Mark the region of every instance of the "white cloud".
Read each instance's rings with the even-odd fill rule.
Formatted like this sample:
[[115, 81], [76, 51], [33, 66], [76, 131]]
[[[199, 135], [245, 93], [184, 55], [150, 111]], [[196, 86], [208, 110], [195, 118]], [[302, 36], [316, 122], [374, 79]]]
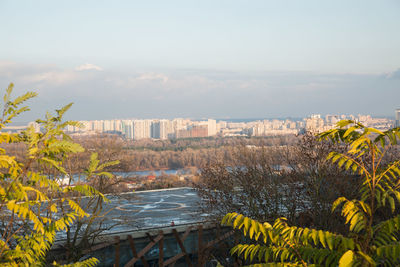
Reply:
[[95, 70], [100, 71], [104, 70], [100, 67], [96, 65], [88, 63], [81, 65], [75, 68], [75, 70], [79, 71], [90, 70]]
[[[37, 65], [0, 61], [0, 83], [3, 87], [14, 81], [17, 90], [29, 89], [39, 92], [40, 109], [51, 109], [48, 104], [62, 102], [66, 99], [77, 103], [74, 115], [74, 119], [86, 118], [81, 114], [87, 114], [95, 118], [107, 117], [142, 116], [159, 116], [163, 114], [167, 116], [197, 116], [209, 114], [216, 116], [226, 115], [243, 117], [250, 116], [300, 116], [317, 110], [321, 113], [343, 112], [389, 114], [397, 106], [395, 102], [399, 95], [399, 70], [383, 75], [362, 75], [296, 72], [224, 72], [212, 70], [155, 71], [117, 71], [109, 69], [102, 71], [100, 67], [90, 64], [84, 64], [74, 69], [62, 68], [55, 65]], [[372, 101], [379, 101], [386, 103], [374, 109], [370, 108]], [[116, 111], [104, 108], [104, 104], [115, 103]], [[360, 99], [359, 103], [366, 103], [356, 105], [352, 102], [355, 98]], [[377, 99], [377, 90], [382, 90], [381, 97]], [[382, 77], [392, 78], [392, 82], [386, 82]], [[345, 101], [342, 95], [346, 95]]]
[[26, 75], [21, 77], [23, 82], [26, 83], [47, 83], [50, 85], [59, 85], [66, 84], [73, 81], [78, 77], [71, 72], [64, 72], [50, 71], [48, 72], [39, 73], [28, 75]]
[[387, 77], [385, 78], [392, 79], [400, 79], [400, 68], [392, 72], [391, 72], [385, 76]]
[[158, 81], [162, 81], [160, 82], [165, 83], [167, 82], [169, 78], [165, 74], [159, 73], [143, 73], [136, 79], [139, 80], [143, 80]]

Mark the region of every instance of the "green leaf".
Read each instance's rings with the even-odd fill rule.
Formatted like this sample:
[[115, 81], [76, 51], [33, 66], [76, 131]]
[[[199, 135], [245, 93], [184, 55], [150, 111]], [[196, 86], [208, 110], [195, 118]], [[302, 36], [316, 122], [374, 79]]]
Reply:
[[392, 212], [393, 213], [394, 212], [396, 207], [395, 206], [395, 202], [393, 198], [394, 197], [390, 197], [390, 195], [388, 198]]

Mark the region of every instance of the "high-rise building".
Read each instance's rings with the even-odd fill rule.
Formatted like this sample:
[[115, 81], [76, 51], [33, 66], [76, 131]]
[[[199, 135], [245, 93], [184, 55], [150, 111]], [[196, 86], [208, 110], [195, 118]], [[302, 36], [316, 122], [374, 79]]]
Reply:
[[147, 138], [151, 138], [151, 127], [152, 121], [150, 120], [133, 120], [133, 139], [137, 140]]
[[217, 133], [217, 127], [216, 120], [210, 119], [209, 118], [207, 122], [208, 130], [208, 136], [215, 136]]
[[122, 120], [121, 122], [122, 128], [122, 132], [125, 136], [125, 138], [129, 139], [133, 139], [133, 122], [130, 120]]
[[400, 127], [400, 109], [396, 109], [396, 122], [395, 127]]
[[335, 125], [336, 123], [340, 121], [340, 116], [336, 115], [326, 115], [325, 120], [327, 124], [331, 126], [331, 125]]
[[264, 124], [264, 123], [259, 122], [251, 128], [250, 133], [251, 135], [256, 136], [261, 136], [265, 134], [265, 128], [266, 128]]
[[185, 129], [185, 125], [184, 120], [180, 118], [175, 118], [177, 119], [173, 119], [172, 122], [173, 131], [176, 132], [179, 130]]
[[168, 139], [169, 135], [174, 132], [173, 129], [171, 121], [163, 119], [161, 120], [157, 120], [152, 122], [151, 127], [151, 138], [160, 139]]
[[114, 131], [119, 132], [123, 133], [122, 132], [122, 121], [120, 120], [113, 120], [112, 123], [113, 121], [113, 125]]
[[323, 125], [324, 127], [324, 122], [320, 115], [318, 114], [314, 114], [309, 118], [305, 119], [305, 121], [306, 127], [305, 125], [306, 130], [311, 131], [317, 131], [322, 130]]
[[151, 127], [151, 138], [159, 139], [160, 137], [160, 121], [158, 120], [156, 120], [152, 122]]
[[94, 122], [93, 120], [93, 130], [96, 132], [103, 132], [104, 130], [104, 125], [103, 121], [99, 120], [95, 120]]
[[208, 129], [207, 125], [195, 125], [190, 129], [191, 135], [190, 133], [190, 137], [205, 137], [209, 136]]
[[114, 125], [113, 121], [109, 120], [104, 120], [103, 123], [103, 131], [105, 132], [109, 132], [114, 131]]
[[169, 134], [173, 133], [173, 127], [171, 126], [171, 122], [168, 120], [163, 119], [165, 120], [160, 120], [160, 139], [167, 139]]

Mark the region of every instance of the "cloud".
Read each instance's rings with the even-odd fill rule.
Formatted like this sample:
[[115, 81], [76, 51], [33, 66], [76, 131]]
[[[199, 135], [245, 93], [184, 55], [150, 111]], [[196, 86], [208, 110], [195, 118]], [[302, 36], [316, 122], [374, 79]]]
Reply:
[[391, 72], [385, 76], [387, 77], [385, 78], [392, 79], [400, 79], [400, 68], [392, 72]]
[[85, 64], [81, 65], [75, 68], [76, 71], [93, 70], [101, 71], [104, 69], [96, 65], [88, 63]]
[[[382, 75], [372, 75], [299, 72], [231, 72], [211, 70], [163, 70], [146, 72], [109, 70], [97, 71], [100, 67], [90, 64], [85, 64], [75, 69], [62, 68], [55, 65], [24, 64], [0, 61], [0, 84], [4, 89], [10, 82], [14, 82], [18, 90], [33, 90], [39, 93], [36, 106], [40, 113], [53, 109], [52, 105], [69, 102], [77, 103], [70, 113], [71, 119], [94, 119], [140, 117], [218, 117], [222, 116], [239, 117], [263, 117], [306, 116], [312, 113], [353, 113], [390, 114], [395, 107], [400, 96], [400, 78], [400, 69], [387, 76], [394, 80], [388, 83]], [[375, 105], [371, 103], [385, 103], [385, 105]]]
[[27, 84], [31, 83], [32, 84], [45, 84], [54, 86], [55, 85], [59, 86], [60, 85], [64, 85], [77, 80], [78, 76], [72, 72], [68, 71], [47, 71], [45, 72], [41, 72], [32, 74], [24, 75], [21, 77], [21, 81]]
[[167, 82], [169, 78], [165, 74], [159, 73], [143, 73], [137, 79], [137, 80], [141, 80], [158, 81], [162, 81], [160, 82], [165, 83]]

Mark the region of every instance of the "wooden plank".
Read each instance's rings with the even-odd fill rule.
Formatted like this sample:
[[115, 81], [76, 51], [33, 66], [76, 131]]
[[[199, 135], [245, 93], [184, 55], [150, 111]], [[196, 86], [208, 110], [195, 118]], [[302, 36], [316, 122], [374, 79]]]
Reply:
[[125, 267], [133, 266], [139, 259], [140, 258], [146, 254], [160, 239], [164, 236], [159, 234], [154, 240], [154, 242], [151, 242], [137, 254], [137, 257], [132, 258], [126, 265], [125, 263]]
[[203, 266], [204, 257], [203, 252], [203, 229], [202, 225], [199, 225], [198, 228], [198, 266], [201, 267]]
[[172, 229], [174, 235], [180, 247], [182, 252], [184, 253], [185, 260], [188, 266], [193, 267], [193, 265], [187, 253], [183, 243], [179, 236], [179, 235], [176, 229]]
[[154, 240], [154, 241], [150, 243], [138, 253], [139, 258], [140, 257], [144, 255], [160, 240], [161, 240], [162, 237], [163, 239], [163, 235], [158, 235]]
[[117, 236], [115, 238], [116, 245], [115, 250], [115, 263], [114, 265], [115, 267], [119, 267], [120, 257], [120, 238], [121, 237]]
[[186, 230], [181, 239], [182, 241], [183, 243], [184, 241], [190, 233], [190, 232], [192, 228], [192, 226], [189, 226]]
[[[239, 258], [238, 256], [234, 256], [234, 267], [238, 267], [241, 266], [240, 263]], [[234, 246], [238, 245], [239, 243], [239, 237], [238, 233], [235, 233], [234, 236]]]
[[[178, 254], [164, 262], [164, 265], [162, 266], [173, 266], [174, 263], [186, 254], [183, 252], [182, 252]], [[184, 234], [183, 235], [181, 240], [184, 241], [190, 233], [193, 227], [191, 226], [189, 226], [186, 230]], [[161, 266], [160, 263], [159, 266]]]
[[[128, 235], [128, 241], [129, 241], [133, 256], [135, 257], [133, 258], [138, 258], [138, 256], [135, 246], [134, 241], [131, 235]], [[147, 261], [144, 257], [143, 255], [141, 258], [140, 258], [142, 262], [145, 267], [149, 267], [149, 265]]]
[[174, 263], [179, 259], [185, 255], [186, 254], [182, 252], [169, 259], [164, 262], [164, 266], [168, 266]]
[[217, 239], [211, 241], [206, 244], [203, 248], [203, 249], [208, 248], [214, 245], [224, 239], [225, 239], [235, 233], [233, 229], [232, 231], [228, 232], [225, 234], [221, 236]]
[[154, 240], [152, 236], [147, 232], [145, 233], [147, 237], [148, 237], [151, 242], [154, 242]]
[[164, 245], [163, 247], [164, 241], [164, 235], [162, 230], [160, 230], [159, 233], [159, 235], [162, 235], [162, 237], [159, 242], [159, 267], [163, 267], [164, 265], [163, 261], [164, 255]]
[[116, 242], [114, 239], [113, 241], [99, 244], [83, 251], [83, 254], [85, 254], [101, 249], [115, 244]]

